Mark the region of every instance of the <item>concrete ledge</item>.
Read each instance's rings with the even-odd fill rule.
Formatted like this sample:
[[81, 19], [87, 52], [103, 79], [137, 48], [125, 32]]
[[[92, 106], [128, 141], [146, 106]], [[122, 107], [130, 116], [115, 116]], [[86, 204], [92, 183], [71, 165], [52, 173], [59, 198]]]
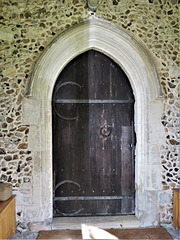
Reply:
[[127, 215], [123, 216], [94, 216], [84, 217], [62, 217], [54, 218], [52, 222], [52, 230], [72, 230], [77, 229], [75, 230], [81, 229], [81, 224], [85, 224], [90, 225], [101, 228], [105, 229], [118, 228], [138, 228], [139, 226], [139, 222], [136, 217], [135, 215]]

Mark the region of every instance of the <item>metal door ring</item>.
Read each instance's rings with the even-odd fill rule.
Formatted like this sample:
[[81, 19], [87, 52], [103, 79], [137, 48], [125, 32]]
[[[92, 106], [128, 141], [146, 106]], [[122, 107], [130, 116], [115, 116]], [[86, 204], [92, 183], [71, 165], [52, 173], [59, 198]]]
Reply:
[[100, 130], [100, 134], [104, 137], [106, 137], [110, 136], [111, 132], [111, 127], [108, 125], [106, 119], [104, 122], [104, 126], [102, 126]]
[[107, 129], [103, 127], [100, 129], [100, 134], [104, 137], [106, 137], [110, 136], [111, 132], [111, 130], [112, 129], [108, 128]]

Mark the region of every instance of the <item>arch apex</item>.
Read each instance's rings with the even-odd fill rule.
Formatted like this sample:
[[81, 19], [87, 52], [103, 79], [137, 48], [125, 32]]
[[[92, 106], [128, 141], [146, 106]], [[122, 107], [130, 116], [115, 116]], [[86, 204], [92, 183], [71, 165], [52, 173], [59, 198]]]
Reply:
[[47, 94], [47, 88], [54, 86], [56, 79], [64, 67], [74, 58], [78, 55], [90, 49], [94, 49], [105, 54], [118, 63], [128, 76], [135, 94], [141, 90], [136, 87], [141, 85], [143, 89], [147, 91], [145, 95], [149, 95], [153, 98], [158, 98], [162, 96], [160, 84], [155, 66], [152, 60], [140, 45], [136, 42], [126, 33], [109, 23], [99, 20], [92, 19], [71, 29], [57, 37], [46, 50], [37, 62], [28, 87], [27, 96], [35, 96], [37, 99], [40, 93], [42, 96], [42, 88]]

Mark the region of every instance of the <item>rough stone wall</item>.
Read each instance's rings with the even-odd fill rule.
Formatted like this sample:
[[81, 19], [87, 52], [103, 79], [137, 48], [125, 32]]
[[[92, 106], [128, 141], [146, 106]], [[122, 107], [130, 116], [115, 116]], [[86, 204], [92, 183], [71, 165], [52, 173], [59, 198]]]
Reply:
[[0, 34], [1, 46], [0, 57], [1, 61], [0, 86], [0, 173], [0, 181], [12, 182], [14, 190], [27, 192], [27, 198], [31, 195], [34, 159], [32, 152], [28, 145], [29, 125], [23, 125], [22, 118], [22, 100], [26, 93], [32, 72], [36, 62], [42, 53], [57, 36], [77, 24], [82, 23], [90, 17], [100, 18], [110, 22], [127, 33], [140, 43], [152, 58], [156, 65], [163, 92], [165, 96], [164, 105], [164, 111], [162, 114], [162, 122], [166, 136], [166, 141], [160, 148], [159, 158], [162, 165], [162, 190], [169, 191], [169, 202], [164, 200], [162, 195], [159, 200], [159, 207], [160, 221], [164, 223], [169, 223], [172, 219], [172, 194], [171, 189], [178, 186], [178, 182], [179, 164], [178, 160], [179, 146], [179, 111], [180, 105], [178, 101], [178, 88], [180, 87], [178, 78], [179, 70], [178, 48], [179, 42], [178, 36], [179, 26], [179, 21], [178, 0], [100, 0], [99, 6], [96, 13], [89, 11], [85, 0], [9, 0], [1, 0], [0, 5], [1, 10], [0, 17], [1, 23]]

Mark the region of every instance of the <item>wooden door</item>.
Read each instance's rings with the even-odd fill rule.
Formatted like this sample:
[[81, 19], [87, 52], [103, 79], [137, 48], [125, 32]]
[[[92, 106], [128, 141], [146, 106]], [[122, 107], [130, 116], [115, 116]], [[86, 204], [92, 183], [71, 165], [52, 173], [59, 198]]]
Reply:
[[54, 185], [54, 216], [71, 216], [104, 215], [133, 214], [134, 210], [135, 187], [134, 184], [134, 147], [135, 143], [134, 122], [134, 98], [131, 87], [126, 75], [122, 70], [113, 60], [101, 53], [93, 50], [91, 50], [80, 55], [71, 61], [64, 69], [58, 78], [54, 88], [52, 105], [53, 123], [53, 163]]

